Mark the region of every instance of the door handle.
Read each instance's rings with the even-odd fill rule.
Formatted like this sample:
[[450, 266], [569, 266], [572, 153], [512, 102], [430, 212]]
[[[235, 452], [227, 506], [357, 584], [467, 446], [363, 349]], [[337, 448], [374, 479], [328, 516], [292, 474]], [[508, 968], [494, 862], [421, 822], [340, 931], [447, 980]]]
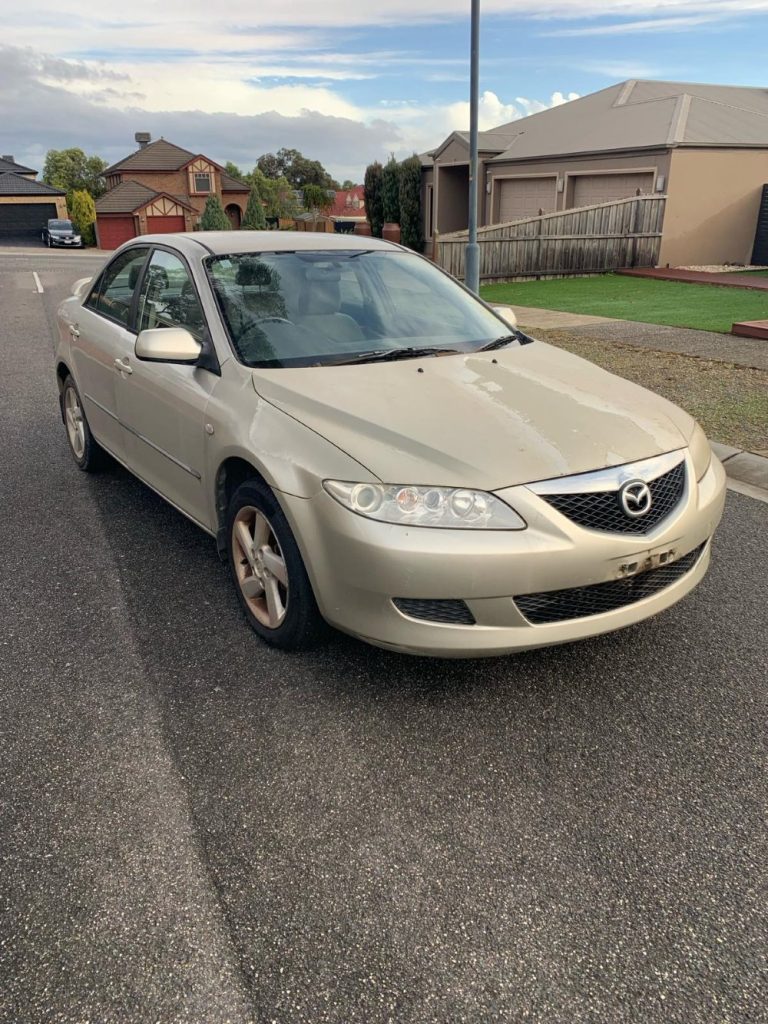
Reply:
[[70, 335], [74, 338], [80, 338], [80, 333], [76, 325], [69, 325], [69, 331]]
[[115, 366], [120, 372], [128, 375], [132, 374], [133, 371], [129, 364], [127, 357], [125, 359], [117, 358], [114, 362]]

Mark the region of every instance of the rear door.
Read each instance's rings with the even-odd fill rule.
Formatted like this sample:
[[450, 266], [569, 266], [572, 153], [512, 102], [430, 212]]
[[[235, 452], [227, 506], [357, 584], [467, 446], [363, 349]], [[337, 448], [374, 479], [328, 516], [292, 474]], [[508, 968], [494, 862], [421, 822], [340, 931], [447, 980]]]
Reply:
[[94, 436], [109, 451], [119, 459], [126, 460], [126, 438], [119, 417], [117, 391], [134, 348], [136, 335], [132, 328], [134, 297], [149, 250], [147, 245], [124, 250], [106, 267], [70, 327], [75, 379], [85, 406], [86, 415]]
[[[129, 374], [124, 374], [119, 388], [118, 411], [127, 432], [128, 462], [138, 475], [164, 496], [203, 526], [211, 528], [204, 474], [206, 449], [205, 410], [217, 377], [209, 371], [195, 366], [141, 361], [131, 353]], [[167, 250], [158, 248], [152, 252], [138, 298], [136, 320], [137, 331], [182, 326], [200, 341], [206, 328], [201, 304], [187, 265], [180, 256]]]

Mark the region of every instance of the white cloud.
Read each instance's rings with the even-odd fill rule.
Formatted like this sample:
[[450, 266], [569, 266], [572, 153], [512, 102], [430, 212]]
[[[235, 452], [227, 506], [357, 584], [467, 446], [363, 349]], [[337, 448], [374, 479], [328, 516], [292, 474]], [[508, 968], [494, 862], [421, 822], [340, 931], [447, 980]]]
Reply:
[[719, 22], [722, 15], [689, 15], [691, 16], [669, 17], [604, 24], [595, 24], [572, 28], [562, 28], [540, 33], [541, 37], [576, 37], [609, 36], [644, 33], [674, 32], [683, 31], [689, 28]]
[[[0, 126], [0, 147], [33, 166], [40, 166], [46, 149], [78, 145], [113, 162], [133, 149], [133, 132], [144, 129], [223, 162], [229, 158], [249, 169], [260, 154], [288, 145], [322, 161], [337, 177], [359, 179], [366, 163], [394, 151], [400, 157], [438, 145], [452, 130], [469, 128], [469, 103], [423, 105], [412, 100], [392, 101], [372, 107], [356, 106], [328, 88], [299, 83], [270, 86], [241, 79], [242, 66], [228, 62], [189, 65], [113, 64], [110, 68], [79, 61], [73, 70], [32, 51], [0, 47], [0, 109], [5, 110]], [[493, 91], [484, 91], [480, 101], [480, 128], [490, 128], [576, 97], [574, 93], [555, 92], [547, 102], [521, 97], [507, 103]]]

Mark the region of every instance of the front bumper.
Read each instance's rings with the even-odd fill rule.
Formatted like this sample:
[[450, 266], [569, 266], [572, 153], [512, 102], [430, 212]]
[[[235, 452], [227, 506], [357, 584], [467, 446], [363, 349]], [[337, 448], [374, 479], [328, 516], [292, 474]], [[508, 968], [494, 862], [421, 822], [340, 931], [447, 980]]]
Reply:
[[82, 240], [78, 240], [61, 238], [50, 237], [52, 247], [59, 247], [78, 248], [82, 247]]
[[[303, 555], [321, 612], [331, 624], [370, 643], [408, 653], [447, 657], [468, 657], [496, 655], [568, 642], [622, 628], [666, 609], [691, 591], [706, 573], [710, 558], [710, 540], [723, 512], [726, 476], [716, 457], [701, 480], [696, 482], [690, 455], [686, 454], [688, 484], [679, 507], [646, 536], [610, 534], [585, 529], [568, 520], [524, 485], [498, 492], [527, 522], [528, 528], [521, 531], [463, 531], [396, 526], [369, 520], [348, 511], [323, 491], [309, 500], [280, 495]], [[660, 592], [614, 610], [566, 621], [532, 625], [515, 605], [515, 596], [593, 585], [619, 579], [624, 565], [673, 550], [676, 561], [703, 545], [703, 551], [691, 570]], [[395, 608], [393, 598], [464, 601], [475, 620], [474, 626], [414, 619]]]

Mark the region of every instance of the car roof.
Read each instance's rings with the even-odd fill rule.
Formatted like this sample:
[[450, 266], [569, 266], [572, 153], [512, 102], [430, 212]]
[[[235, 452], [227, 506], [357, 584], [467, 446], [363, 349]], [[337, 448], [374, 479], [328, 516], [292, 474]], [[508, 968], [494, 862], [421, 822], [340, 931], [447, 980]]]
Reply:
[[257, 252], [332, 251], [402, 251], [403, 247], [371, 236], [349, 235], [323, 232], [268, 231], [204, 231], [187, 233], [142, 235], [132, 240], [133, 244], [158, 244], [174, 246], [186, 254], [201, 256], [204, 249], [215, 255], [224, 255]]

